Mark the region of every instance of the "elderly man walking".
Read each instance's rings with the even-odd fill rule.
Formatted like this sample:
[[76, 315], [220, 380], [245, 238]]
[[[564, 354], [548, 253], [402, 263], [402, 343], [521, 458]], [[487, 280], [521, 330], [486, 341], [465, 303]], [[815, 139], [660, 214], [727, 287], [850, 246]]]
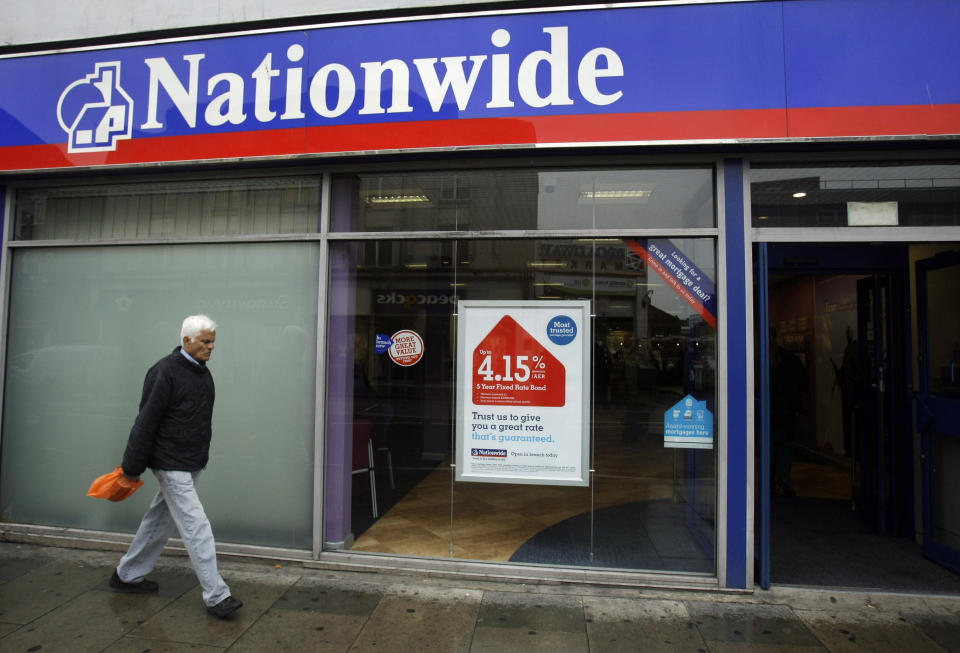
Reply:
[[208, 461], [212, 431], [211, 422], [215, 395], [213, 378], [206, 365], [213, 351], [217, 324], [206, 315], [191, 315], [183, 321], [181, 332], [182, 344], [148, 370], [144, 383], [138, 416], [130, 433], [122, 464], [123, 474], [134, 481], [149, 467], [157, 479], [160, 488], [143, 518], [130, 548], [120, 561], [110, 580], [110, 586], [117, 591], [132, 593], [150, 593], [158, 591], [158, 583], [144, 578], [154, 567], [169, 537], [179, 531], [202, 589], [207, 612], [218, 617], [227, 617], [243, 605], [233, 596], [218, 570], [213, 532], [195, 488], [195, 480]]

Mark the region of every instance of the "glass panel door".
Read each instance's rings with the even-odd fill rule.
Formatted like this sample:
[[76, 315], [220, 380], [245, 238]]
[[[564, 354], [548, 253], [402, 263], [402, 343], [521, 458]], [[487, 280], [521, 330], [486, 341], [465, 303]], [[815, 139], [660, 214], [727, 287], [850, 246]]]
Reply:
[[904, 535], [912, 534], [912, 482], [910, 427], [904, 416], [903, 400], [906, 384], [903, 312], [897, 308], [904, 306], [901, 275], [882, 273], [863, 278], [857, 284], [859, 358], [857, 366], [859, 373], [854, 424], [853, 448], [855, 499], [863, 519], [878, 533]]
[[917, 275], [919, 311], [918, 320], [921, 341], [920, 388], [917, 413], [922, 442], [924, 552], [927, 556], [956, 571], [960, 571], [960, 504], [956, 501], [960, 494], [960, 337], [957, 328], [960, 311], [955, 295], [960, 284], [960, 252], [953, 252], [917, 262]]
[[884, 275], [872, 275], [858, 281], [857, 289], [859, 357], [858, 368], [861, 372], [855, 437], [853, 442], [854, 473], [858, 504], [864, 519], [878, 532], [884, 532], [886, 493], [884, 487], [886, 481], [883, 443], [888, 439], [887, 428], [889, 417], [887, 406], [889, 366], [887, 315], [889, 308], [888, 283]]

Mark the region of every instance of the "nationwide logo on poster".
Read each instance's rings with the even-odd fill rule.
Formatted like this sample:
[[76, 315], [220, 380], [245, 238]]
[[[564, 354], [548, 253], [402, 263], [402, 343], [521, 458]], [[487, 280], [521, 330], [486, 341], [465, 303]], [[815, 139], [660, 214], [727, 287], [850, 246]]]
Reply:
[[120, 61], [96, 63], [94, 73], [72, 83], [63, 91], [58, 102], [57, 113], [59, 124], [68, 135], [68, 153], [85, 152], [114, 151], [119, 140], [131, 138], [133, 121], [133, 100], [120, 85]]
[[503, 449], [471, 448], [471, 455], [476, 458], [507, 459], [507, 450]]
[[566, 373], [565, 366], [509, 315], [505, 315], [473, 351], [473, 404], [478, 405], [529, 406], [557, 407], [565, 405]]

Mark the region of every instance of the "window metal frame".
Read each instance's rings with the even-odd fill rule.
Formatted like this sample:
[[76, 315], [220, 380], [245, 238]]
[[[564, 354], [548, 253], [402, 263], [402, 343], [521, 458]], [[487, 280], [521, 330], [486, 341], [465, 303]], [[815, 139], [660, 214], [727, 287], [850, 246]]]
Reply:
[[[143, 173], [142, 168], [113, 176], [79, 171], [68, 177], [46, 175], [0, 178], [6, 187], [2, 260], [0, 264], [0, 335], [6, 343], [11, 254], [17, 249], [45, 247], [140, 246], [202, 243], [317, 242], [319, 246], [316, 387], [323, 388], [330, 354], [327, 347], [329, 252], [330, 242], [382, 240], [579, 239], [675, 237], [714, 239], [718, 294], [716, 414], [717, 422], [714, 479], [716, 510], [714, 574], [704, 575], [684, 573], [548, 566], [536, 566], [536, 577], [548, 581], [698, 589], [714, 589], [725, 586], [727, 519], [726, 492], [726, 391], [724, 382], [728, 366], [726, 348], [726, 309], [723, 168], [723, 158], [712, 154], [676, 155], [663, 153], [645, 156], [574, 152], [567, 155], [488, 159], [472, 157], [446, 162], [441, 155], [413, 162], [365, 162], [323, 166], [309, 165], [265, 169], [247, 168], [213, 172], [200, 165], [186, 172]], [[332, 176], [343, 172], [461, 170], [504, 168], [580, 170], [586, 168], [661, 168], [678, 166], [703, 167], [713, 171], [714, 228], [579, 229], [471, 231], [339, 232], [330, 230]], [[53, 186], [238, 179], [266, 176], [317, 176], [321, 178], [320, 227], [317, 232], [234, 236], [128, 239], [12, 241], [15, 196], [18, 190]], [[348, 569], [385, 569], [434, 574], [466, 574], [490, 579], [519, 580], [531, 575], [527, 565], [441, 558], [427, 558], [323, 549], [325, 467], [326, 393], [318, 391], [315, 405], [312, 551], [305, 551], [229, 543], [217, 544], [221, 552], [231, 555], [295, 560], [307, 566]], [[0, 528], [9, 538], [89, 540], [128, 544], [132, 536], [94, 531], [14, 524], [0, 524]], [[6, 346], [0, 347], [0, 369], [5, 369]], [[170, 548], [183, 550], [174, 539]], [[3, 378], [0, 374], [0, 398], [3, 394]]]

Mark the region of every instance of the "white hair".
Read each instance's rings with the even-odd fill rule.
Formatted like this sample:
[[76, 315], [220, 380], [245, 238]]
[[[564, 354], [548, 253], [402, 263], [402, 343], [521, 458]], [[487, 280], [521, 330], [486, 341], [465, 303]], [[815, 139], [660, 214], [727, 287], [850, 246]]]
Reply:
[[187, 336], [192, 340], [203, 331], [210, 331], [215, 332], [217, 328], [216, 322], [206, 315], [200, 314], [187, 316], [182, 323], [181, 334], [181, 340]]

